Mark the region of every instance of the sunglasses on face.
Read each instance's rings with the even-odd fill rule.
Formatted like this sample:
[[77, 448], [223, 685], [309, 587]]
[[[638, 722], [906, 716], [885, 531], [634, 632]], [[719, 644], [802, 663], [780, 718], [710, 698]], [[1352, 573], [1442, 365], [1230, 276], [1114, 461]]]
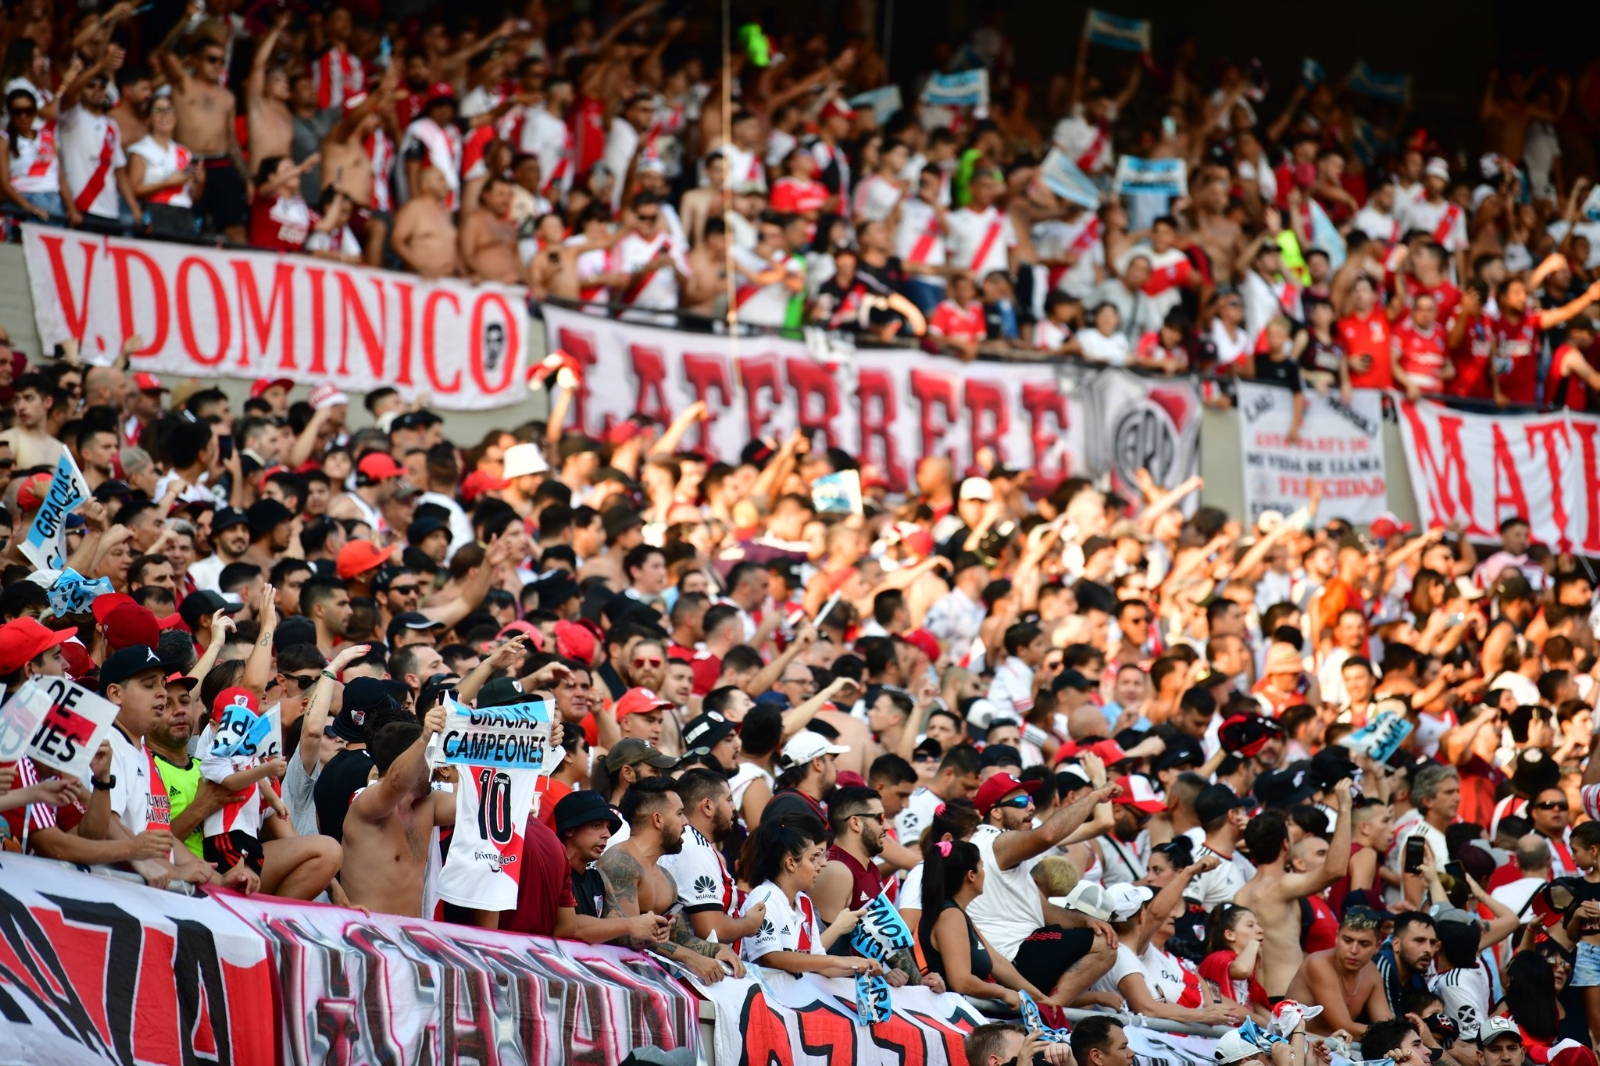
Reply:
[[1533, 810], [1552, 811], [1566, 809], [1568, 805], [1565, 801], [1548, 801], [1532, 804], [1531, 806]]
[[305, 691], [313, 687], [316, 683], [318, 679], [318, 675], [291, 675], [284, 675], [286, 681], [294, 683], [301, 691]]
[[0, 459], [0, 470], [9, 470], [15, 467], [15, 459]]
[[404, 585], [402, 586], [391, 586], [389, 592], [406, 596], [419, 595], [419, 585]]
[[224, 56], [219, 54], [207, 54], [202, 57], [202, 62], [209, 64], [219, 64], [224, 62]]
[[643, 224], [655, 224], [659, 219], [659, 215], [638, 215], [637, 217], [639, 222]]
[[1022, 795], [1011, 799], [1005, 800], [994, 805], [997, 807], [1006, 807], [1020, 809], [1025, 809], [1033, 805], [1033, 801], [1031, 797], [1027, 795]]
[[637, 668], [648, 667], [659, 667], [663, 665], [663, 659], [658, 657], [650, 657], [646, 658], [635, 658], [632, 665]]

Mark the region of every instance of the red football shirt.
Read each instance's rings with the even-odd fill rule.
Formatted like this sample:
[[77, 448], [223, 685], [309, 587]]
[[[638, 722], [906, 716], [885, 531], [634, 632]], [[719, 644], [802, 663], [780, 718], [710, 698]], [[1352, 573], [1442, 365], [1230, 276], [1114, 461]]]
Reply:
[[1351, 385], [1356, 388], [1387, 389], [1392, 387], [1393, 381], [1390, 363], [1391, 355], [1391, 327], [1383, 306], [1376, 306], [1365, 316], [1352, 315], [1340, 320], [1337, 326], [1337, 336], [1350, 361], [1350, 373]]
[[1494, 340], [1492, 371], [1498, 380], [1500, 391], [1510, 403], [1532, 405], [1538, 403], [1538, 363], [1540, 351], [1541, 315], [1536, 309], [1512, 318], [1504, 314], [1490, 321]]

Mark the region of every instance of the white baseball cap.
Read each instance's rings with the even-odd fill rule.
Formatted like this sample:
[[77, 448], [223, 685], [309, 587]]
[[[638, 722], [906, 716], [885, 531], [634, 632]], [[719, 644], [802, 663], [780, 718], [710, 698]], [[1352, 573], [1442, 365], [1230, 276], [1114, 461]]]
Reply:
[[1425, 176], [1436, 177], [1448, 181], [1450, 177], [1449, 163], [1443, 157], [1434, 157], [1429, 159], [1424, 169]]
[[1106, 889], [1099, 884], [1088, 881], [1080, 881], [1066, 896], [1066, 907], [1093, 918], [1103, 921], [1111, 920], [1114, 910]]
[[781, 763], [788, 768], [798, 767], [826, 755], [840, 755], [850, 751], [850, 747], [832, 744], [825, 736], [810, 730], [802, 730], [785, 745], [781, 754]]
[[1218, 1064], [1227, 1064], [1241, 1061], [1252, 1056], [1262, 1054], [1262, 1050], [1237, 1030], [1229, 1030], [1217, 1042], [1214, 1057]]
[[995, 498], [992, 484], [987, 478], [975, 477], [969, 477], [962, 481], [959, 493], [959, 499], [963, 500], [972, 499], [983, 501], [991, 501]]
[[1111, 917], [1113, 921], [1126, 921], [1135, 916], [1144, 905], [1154, 897], [1154, 891], [1148, 887], [1129, 884], [1116, 884], [1105, 888], [1105, 896], [1111, 908]]
[[519, 443], [507, 449], [504, 454], [502, 477], [508, 481], [519, 477], [547, 473], [549, 469], [548, 464], [537, 444], [530, 443]]

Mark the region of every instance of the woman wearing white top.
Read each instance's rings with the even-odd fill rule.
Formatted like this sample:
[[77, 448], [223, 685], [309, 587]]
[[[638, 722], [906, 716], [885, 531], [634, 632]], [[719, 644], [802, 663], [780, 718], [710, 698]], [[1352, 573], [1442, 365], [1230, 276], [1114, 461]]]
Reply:
[[1108, 301], [1100, 304], [1093, 309], [1090, 325], [1073, 336], [1063, 347], [1063, 351], [1079, 355], [1087, 360], [1115, 367], [1123, 367], [1129, 364], [1129, 343], [1127, 338], [1120, 330], [1120, 315], [1116, 306]]
[[0, 169], [0, 196], [45, 222], [67, 216], [74, 226], [82, 219], [74, 209], [68, 213], [64, 180], [57, 155], [55, 120], [40, 119], [38, 101], [28, 89], [14, 89], [6, 94], [7, 114], [4, 134], [5, 166]]
[[153, 205], [192, 209], [195, 198], [200, 196], [204, 181], [204, 173], [196, 164], [189, 150], [175, 141], [176, 113], [171, 97], [157, 97], [150, 104], [148, 134], [127, 148], [129, 181], [136, 199], [148, 210]]
[[880, 962], [855, 956], [834, 956], [826, 953], [840, 937], [849, 933], [859, 921], [860, 911], [841, 910], [834, 923], [823, 929], [807, 891], [813, 888], [825, 857], [826, 846], [806, 829], [776, 820], [763, 822], [745, 844], [743, 855], [749, 881], [757, 884], [741, 908], [741, 918], [760, 905], [766, 914], [758, 932], [741, 940], [743, 959], [792, 974], [812, 973], [825, 977], [853, 977], [863, 973], [882, 974], [886, 971]]

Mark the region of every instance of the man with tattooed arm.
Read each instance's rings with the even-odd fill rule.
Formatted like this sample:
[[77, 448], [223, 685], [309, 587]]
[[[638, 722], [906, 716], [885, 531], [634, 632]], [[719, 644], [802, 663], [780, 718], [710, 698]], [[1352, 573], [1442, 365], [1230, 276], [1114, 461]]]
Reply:
[[595, 865], [605, 880], [605, 917], [632, 917], [649, 912], [667, 917], [671, 923], [667, 941], [657, 942], [630, 936], [621, 938], [615, 943], [661, 955], [683, 966], [704, 983], [714, 983], [726, 975], [723, 964], [729, 964], [735, 977], [745, 973], [737, 955], [726, 945], [709, 942], [693, 934], [678, 902], [677, 888], [672, 875], [658, 865], [661, 856], [680, 852], [687, 823], [684, 805], [673, 780], [663, 777], [642, 780], [631, 787], [621, 800], [620, 811], [629, 824], [630, 838], [605, 852]]

